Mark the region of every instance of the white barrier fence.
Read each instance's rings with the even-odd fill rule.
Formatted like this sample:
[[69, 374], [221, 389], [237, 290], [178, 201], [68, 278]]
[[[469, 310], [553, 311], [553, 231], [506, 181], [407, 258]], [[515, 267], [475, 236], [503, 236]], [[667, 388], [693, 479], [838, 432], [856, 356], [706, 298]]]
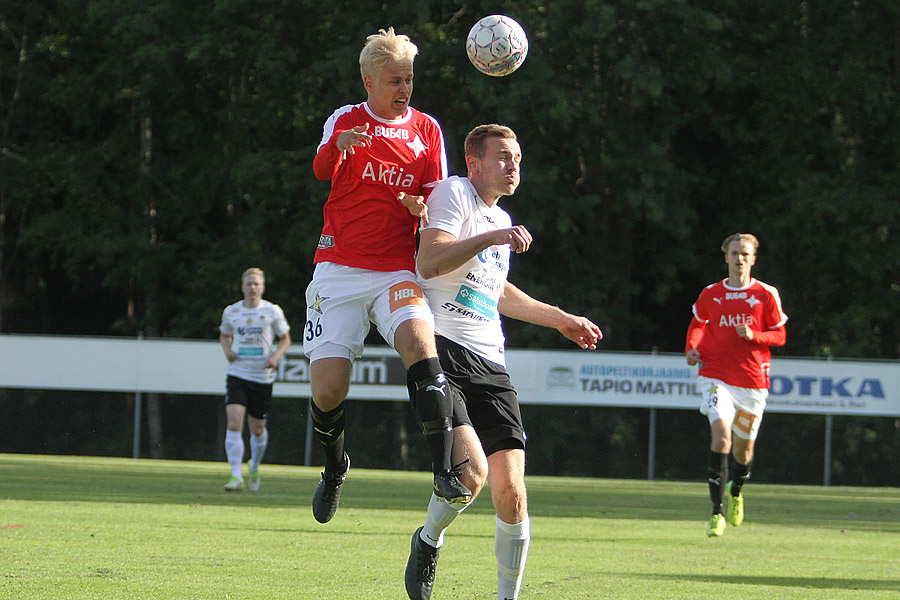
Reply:
[[[24, 388], [215, 395], [224, 393], [225, 358], [217, 341], [43, 336], [0, 334], [0, 388]], [[652, 479], [655, 448], [655, 409], [697, 409], [696, 367], [687, 367], [683, 355], [570, 351], [508, 350], [508, 370], [523, 404], [640, 407], [651, 409], [649, 474]], [[900, 361], [882, 362], [784, 358], [774, 357], [767, 411], [827, 415], [825, 484], [830, 480], [830, 417], [840, 415], [873, 416], [900, 416]], [[390, 348], [372, 347], [354, 365], [350, 399], [406, 400], [405, 367]], [[293, 345], [278, 366], [275, 396], [310, 398], [309, 369], [300, 345]]]

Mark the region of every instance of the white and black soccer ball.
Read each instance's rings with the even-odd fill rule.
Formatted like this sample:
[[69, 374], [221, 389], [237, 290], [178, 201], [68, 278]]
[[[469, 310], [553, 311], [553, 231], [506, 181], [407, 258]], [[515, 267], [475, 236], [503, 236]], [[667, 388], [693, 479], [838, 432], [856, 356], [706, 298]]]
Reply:
[[487, 75], [498, 77], [508, 75], [520, 67], [526, 58], [528, 50], [528, 39], [522, 27], [513, 19], [504, 15], [491, 15], [481, 19], [471, 28], [466, 41], [466, 49], [469, 59], [476, 68]]

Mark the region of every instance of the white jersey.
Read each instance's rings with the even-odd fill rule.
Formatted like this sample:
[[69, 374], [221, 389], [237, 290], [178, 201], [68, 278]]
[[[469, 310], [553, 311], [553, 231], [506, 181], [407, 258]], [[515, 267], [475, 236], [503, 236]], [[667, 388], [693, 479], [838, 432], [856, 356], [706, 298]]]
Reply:
[[275, 338], [284, 336], [290, 328], [280, 307], [266, 300], [261, 300], [256, 308], [246, 308], [241, 300], [225, 308], [219, 329], [221, 333], [233, 336], [232, 350], [238, 355], [236, 360], [228, 363], [227, 374], [246, 380], [264, 384], [273, 383], [275, 379], [275, 370], [262, 368], [275, 349], [273, 345]]
[[[419, 276], [419, 280], [434, 315], [436, 332], [492, 362], [505, 366], [504, 348], [505, 342], [498, 310], [498, 302], [507, 277], [510, 261], [510, 245], [490, 246], [453, 272], [429, 280]], [[427, 203], [429, 224], [422, 229], [438, 229], [461, 239], [469, 238], [490, 231], [509, 228], [512, 224], [509, 215], [497, 205], [488, 208], [467, 178], [453, 176], [438, 184], [430, 195]]]

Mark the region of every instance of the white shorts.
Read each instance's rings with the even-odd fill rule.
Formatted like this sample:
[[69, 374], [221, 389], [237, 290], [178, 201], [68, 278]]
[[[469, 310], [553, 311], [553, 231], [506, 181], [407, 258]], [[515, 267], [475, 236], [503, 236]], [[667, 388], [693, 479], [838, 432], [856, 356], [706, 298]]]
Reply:
[[307, 318], [303, 332], [304, 352], [312, 362], [319, 359], [340, 357], [352, 360], [361, 356], [371, 323], [375, 324], [382, 337], [393, 347], [395, 333], [400, 324], [413, 318], [424, 321], [434, 328], [434, 320], [421, 288], [416, 282], [415, 274], [409, 271], [382, 272], [350, 267], [328, 262], [318, 263], [306, 292]]
[[734, 435], [747, 440], [756, 440], [762, 419], [769, 390], [744, 388], [733, 386], [716, 379], [699, 376], [698, 383], [702, 396], [700, 412], [708, 417], [710, 423], [720, 419], [731, 424], [731, 429]]

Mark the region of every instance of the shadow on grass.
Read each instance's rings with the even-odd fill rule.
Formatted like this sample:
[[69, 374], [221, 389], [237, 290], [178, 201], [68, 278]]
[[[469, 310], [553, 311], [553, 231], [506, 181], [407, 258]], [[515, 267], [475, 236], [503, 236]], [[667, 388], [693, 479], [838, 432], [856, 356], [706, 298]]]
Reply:
[[682, 581], [693, 581], [707, 583], [768, 586], [777, 587], [792, 587], [808, 589], [839, 590], [864, 590], [881, 591], [890, 590], [900, 592], [900, 580], [884, 580], [844, 578], [792, 577], [770, 575], [701, 575], [697, 574], [683, 575], [670, 575], [654, 573], [607, 573], [611, 576], [641, 579], [648, 579]]

